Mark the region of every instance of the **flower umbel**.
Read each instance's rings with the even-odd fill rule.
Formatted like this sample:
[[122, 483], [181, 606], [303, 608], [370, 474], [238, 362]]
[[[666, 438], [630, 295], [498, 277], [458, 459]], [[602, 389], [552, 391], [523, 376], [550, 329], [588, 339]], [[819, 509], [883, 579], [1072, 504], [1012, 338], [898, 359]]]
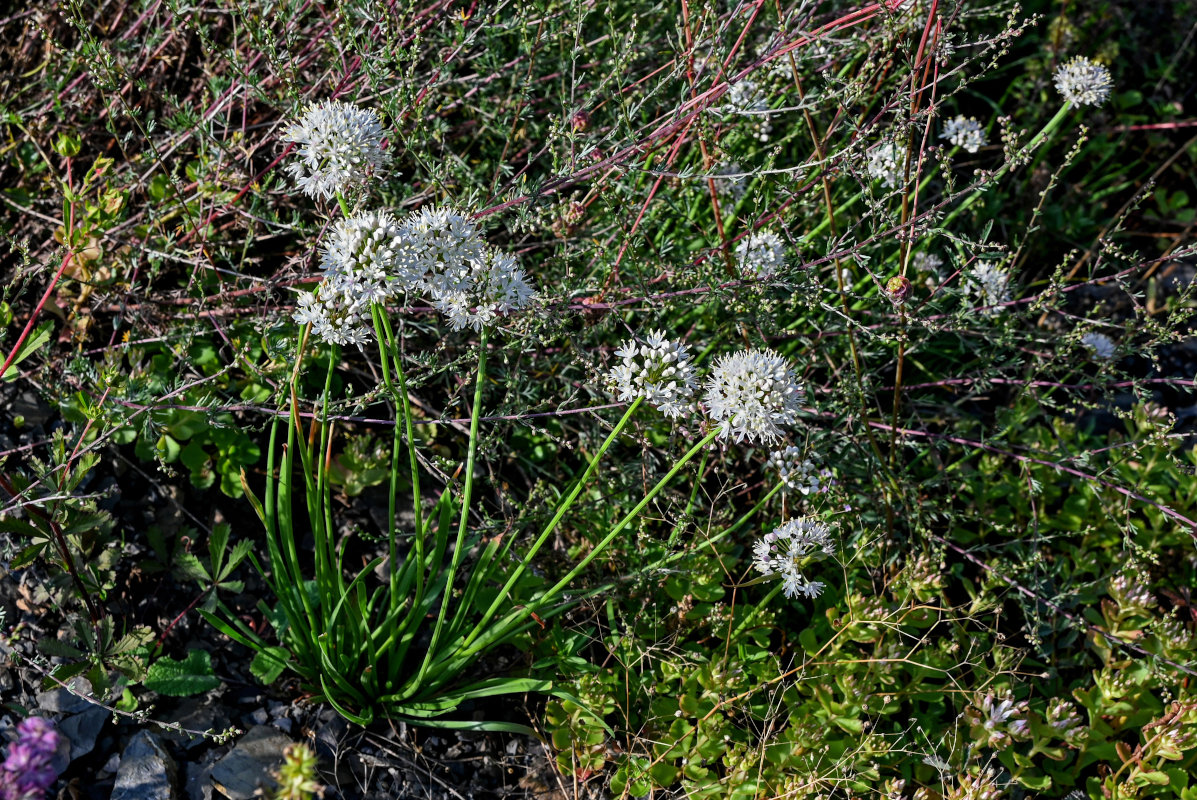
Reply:
[[310, 196], [329, 199], [351, 187], [364, 184], [371, 174], [381, 171], [389, 164], [389, 155], [382, 149], [383, 129], [381, 118], [374, 110], [360, 108], [352, 104], [334, 100], [309, 105], [300, 120], [289, 127], [283, 135], [284, 140], [296, 144], [299, 161], [286, 166], [285, 170], [294, 177], [299, 189]]
[[895, 189], [901, 184], [903, 177], [903, 166], [900, 162], [901, 152], [895, 142], [886, 142], [870, 150], [867, 168], [871, 178], [881, 181], [888, 188]]
[[327, 342], [340, 345], [363, 344], [370, 339], [370, 304], [384, 301], [395, 294], [404, 282], [397, 273], [402, 273], [399, 256], [402, 232], [397, 222], [386, 212], [367, 212], [338, 221], [322, 252], [323, 282], [314, 292], [301, 293], [293, 317], [298, 324], [312, 323], [313, 333]]
[[982, 306], [982, 313], [991, 316], [1000, 312], [1000, 306], [1010, 302], [1012, 298], [1009, 273], [997, 266], [985, 261], [977, 262], [965, 277], [965, 285], [969, 292], [977, 297]]
[[777, 472], [780, 480], [787, 488], [800, 492], [805, 495], [827, 491], [825, 480], [831, 475], [827, 469], [820, 470], [812, 460], [804, 458], [802, 450], [794, 446], [789, 446], [784, 449], [770, 453], [766, 463], [766, 467]]
[[975, 118], [959, 115], [945, 123], [940, 138], [949, 140], [952, 145], [959, 146], [970, 153], [976, 153], [982, 147], [986, 145], [987, 141], [984, 130]]
[[1057, 68], [1054, 81], [1057, 88], [1068, 102], [1080, 105], [1100, 105], [1108, 98], [1113, 85], [1110, 73], [1106, 67], [1083, 56], [1077, 56]]
[[773, 276], [784, 263], [785, 255], [784, 242], [778, 235], [770, 231], [758, 231], [750, 234], [741, 240], [736, 249], [737, 262], [742, 275], [766, 278]]
[[468, 262], [468, 272], [462, 274], [462, 279], [455, 288], [436, 289], [432, 290], [433, 306], [446, 315], [452, 328], [458, 331], [468, 326], [477, 331], [494, 320], [501, 313], [526, 307], [532, 300], [534, 292], [516, 258], [509, 254], [486, 246], [480, 258]]
[[732, 437], [737, 442], [745, 440], [771, 442], [781, 437], [781, 425], [790, 425], [797, 421], [803, 390], [783, 357], [770, 349], [760, 350], [747, 350], [721, 357], [716, 363], [708, 381], [704, 400], [711, 418], [724, 424], [720, 438]]
[[1081, 344], [1089, 350], [1095, 359], [1105, 361], [1112, 359], [1117, 355], [1117, 347], [1113, 340], [1103, 334], [1096, 332], [1087, 332], [1081, 338]]
[[691, 409], [695, 386], [694, 370], [685, 343], [666, 340], [663, 331], [651, 331], [642, 345], [630, 339], [615, 354], [622, 360], [609, 373], [608, 380], [622, 402], [630, 402], [641, 396], [668, 417], [675, 418], [682, 416]]
[[783, 592], [787, 599], [802, 595], [812, 598], [818, 597], [826, 584], [810, 580], [801, 572], [812, 558], [833, 554], [830, 529], [816, 519], [804, 517], [790, 520], [764, 536], [754, 547], [754, 567], [765, 575], [779, 574], [783, 580]]

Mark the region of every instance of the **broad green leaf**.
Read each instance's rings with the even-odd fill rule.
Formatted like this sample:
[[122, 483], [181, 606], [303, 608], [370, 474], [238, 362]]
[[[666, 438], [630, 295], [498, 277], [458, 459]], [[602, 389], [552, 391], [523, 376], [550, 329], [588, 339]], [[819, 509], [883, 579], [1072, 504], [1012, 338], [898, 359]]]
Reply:
[[203, 650], [191, 650], [183, 661], [178, 661], [165, 656], [151, 665], [144, 683], [145, 687], [160, 694], [171, 696], [189, 696], [203, 693], [219, 687], [221, 682], [213, 673], [210, 654]]

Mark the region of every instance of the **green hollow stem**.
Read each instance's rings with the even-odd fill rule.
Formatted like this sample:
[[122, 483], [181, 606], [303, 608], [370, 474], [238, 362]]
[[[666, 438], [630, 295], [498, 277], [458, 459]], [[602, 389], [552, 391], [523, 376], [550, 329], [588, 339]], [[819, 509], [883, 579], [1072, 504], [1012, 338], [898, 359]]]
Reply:
[[464, 641], [462, 646], [466, 647], [475, 640], [508, 596], [508, 594], [525, 572], [528, 566], [539, 550], [552, 534], [579, 496], [596, 470], [601, 459], [620, 434], [644, 399], [638, 396], [629, 407], [591, 459], [587, 468], [537, 539], [508, 578], [501, 591]]
[[620, 522], [568, 573], [536, 600], [515, 610], [496, 625], [490, 628], [485, 635], [476, 638], [478, 628], [471, 637], [472, 645], [463, 644], [448, 657], [469, 657], [479, 652], [514, 626], [527, 619], [545, 605], [553, 600], [601, 553], [624, 531], [672, 480], [690, 460], [719, 436], [722, 430], [721, 425], [710, 432], [679, 459], [670, 470]]
[[483, 326], [479, 339], [479, 358], [471, 418], [468, 448], [464, 479], [461, 510], [456, 541], [439, 608], [437, 621], [426, 653], [415, 681], [416, 686], [422, 685], [433, 656], [437, 649], [444, 625], [447, 610], [452, 594], [455, 577], [464, 555], [464, 546], [472, 497], [473, 479], [477, 451], [479, 423], [481, 413], [483, 388], [485, 384], [487, 349], [489, 329]]
[[[384, 383], [392, 399], [398, 398], [404, 421], [403, 433], [406, 437], [412, 491], [415, 534], [414, 545], [417, 557], [415, 606], [419, 605], [424, 596], [424, 572], [425, 548], [418, 462], [411, 409], [406, 380], [398, 344], [388, 317], [382, 304], [375, 304], [371, 309], [375, 332], [379, 345]], [[389, 606], [392, 614], [401, 602], [398, 589], [400, 571], [397, 556], [397, 529], [395, 504], [397, 491], [400, 427], [395, 425], [392, 448], [391, 483], [389, 501], [389, 521], [390, 597]]]
[[343, 215], [347, 218], [352, 214], [344, 197], [340, 192], [336, 192], [336, 198]]

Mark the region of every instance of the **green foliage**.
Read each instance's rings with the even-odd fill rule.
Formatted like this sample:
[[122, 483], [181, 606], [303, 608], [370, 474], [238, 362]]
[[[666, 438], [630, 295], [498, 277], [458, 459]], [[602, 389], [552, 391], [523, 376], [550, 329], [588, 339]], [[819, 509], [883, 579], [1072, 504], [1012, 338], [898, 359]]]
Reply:
[[204, 693], [220, 686], [222, 681], [214, 674], [209, 653], [205, 650], [195, 649], [189, 651], [184, 659], [180, 661], [165, 657], [159, 658], [151, 664], [143, 681], [144, 687], [160, 694], [172, 696], [190, 696]]

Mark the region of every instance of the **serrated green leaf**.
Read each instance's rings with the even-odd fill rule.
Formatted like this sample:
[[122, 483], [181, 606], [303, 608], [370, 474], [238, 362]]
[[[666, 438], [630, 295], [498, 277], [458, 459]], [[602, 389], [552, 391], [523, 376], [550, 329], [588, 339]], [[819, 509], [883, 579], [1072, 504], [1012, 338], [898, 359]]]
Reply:
[[193, 554], [189, 553], [180, 553], [175, 557], [176, 567], [176, 574], [182, 579], [191, 579], [203, 582], [211, 582], [212, 579], [207, 570], [197, 557]]
[[250, 665], [250, 671], [262, 683], [268, 685], [274, 682], [286, 668], [290, 655], [289, 651], [282, 647], [273, 646], [260, 651], [255, 655]]
[[151, 665], [143, 683], [145, 687], [160, 694], [171, 696], [189, 696], [199, 694], [220, 687], [221, 681], [213, 673], [209, 652], [202, 650], [191, 650], [183, 661], [178, 661], [165, 656]]

